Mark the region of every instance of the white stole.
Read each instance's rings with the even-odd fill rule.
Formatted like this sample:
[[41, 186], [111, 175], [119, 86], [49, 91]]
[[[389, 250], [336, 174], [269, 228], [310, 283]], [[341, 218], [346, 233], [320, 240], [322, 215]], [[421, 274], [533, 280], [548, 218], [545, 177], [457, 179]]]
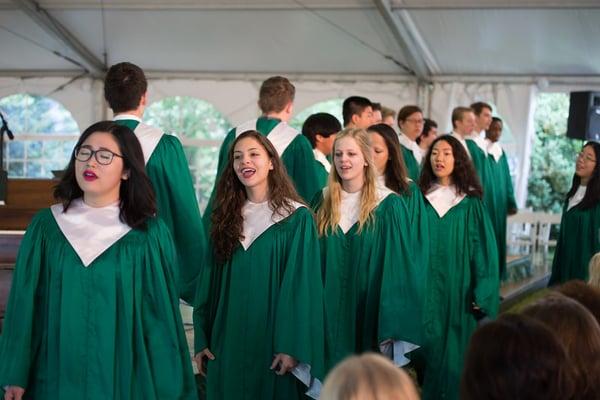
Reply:
[[425, 196], [441, 219], [446, 213], [461, 202], [466, 197], [465, 193], [459, 194], [454, 185], [444, 186], [436, 183]]
[[313, 149], [313, 153], [316, 161], [323, 165], [323, 166], [328, 173], [332, 172], [331, 171], [331, 165], [329, 161], [325, 155], [319, 150], [317, 149]]
[[412, 153], [416, 160], [419, 165], [421, 164], [423, 156], [423, 151], [420, 147], [416, 142], [411, 140], [405, 135], [401, 132], [398, 136], [399, 141], [401, 145], [409, 149]]
[[470, 158], [472, 158], [465, 139], [459, 134], [453, 131], [450, 135], [451, 136], [458, 140], [464, 148]]
[[[291, 142], [300, 134], [297, 130], [290, 126], [285, 122], [281, 121], [278, 125], [273, 128], [266, 137], [268, 138], [275, 148], [280, 158]], [[249, 130], [257, 130], [257, 119], [253, 119], [242, 124], [236, 127], [236, 137]]]
[[587, 186], [584, 186], [580, 185], [574, 195], [570, 198], [568, 202], [567, 211], [578, 205], [582, 201], [585, 196], [587, 190]]
[[485, 142], [487, 146], [487, 150], [488, 154], [492, 155], [492, 156], [496, 162], [498, 162], [503, 154], [503, 150], [501, 145], [497, 142], [493, 142], [489, 139], [485, 139]]
[[[248, 200], [247, 200], [242, 209], [242, 213], [244, 221], [243, 226], [243, 233], [244, 239], [239, 241], [246, 251], [255, 240], [271, 226], [289, 216], [291, 214], [283, 215], [274, 212], [270, 207], [269, 200], [261, 203], [254, 203]], [[294, 211], [301, 207], [304, 207], [303, 203], [293, 202]]]
[[141, 145], [143, 152], [145, 164], [147, 163], [161, 139], [164, 133], [161, 129], [150, 126], [141, 122], [141, 119], [136, 116], [128, 114], [121, 114], [114, 117], [114, 121], [123, 120], [133, 120], [138, 121], [138, 124], [134, 131]]
[[[345, 235], [358, 220], [360, 212], [360, 203], [362, 190], [353, 193], [349, 193], [343, 190], [341, 192], [341, 200], [340, 211], [341, 217], [338, 224]], [[376, 187], [377, 197], [377, 205], [379, 205], [388, 195], [394, 192], [378, 182]]]
[[118, 202], [104, 207], [96, 208], [86, 205], [81, 198], [73, 200], [67, 212], [63, 212], [63, 204], [56, 204], [51, 207], [51, 211], [60, 229], [81, 260], [86, 268], [98, 257], [129, 232], [132, 228], [119, 219], [120, 210]]

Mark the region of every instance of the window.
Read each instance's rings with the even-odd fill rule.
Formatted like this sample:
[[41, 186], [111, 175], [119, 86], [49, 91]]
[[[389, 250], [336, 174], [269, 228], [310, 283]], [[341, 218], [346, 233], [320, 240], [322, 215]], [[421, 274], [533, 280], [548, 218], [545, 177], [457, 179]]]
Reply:
[[198, 202], [202, 211], [206, 206], [214, 185], [218, 160], [219, 148], [227, 133], [232, 127], [228, 121], [212, 104], [196, 98], [180, 96], [175, 96], [163, 99], [150, 105], [146, 110], [144, 116], [144, 121], [153, 126], [159, 127], [168, 133], [177, 135], [183, 144], [194, 183]]
[[299, 113], [290, 121], [290, 125], [295, 128], [301, 131], [304, 121], [311, 115], [317, 113], [323, 112], [331, 114], [335, 116], [343, 126], [342, 105], [344, 99], [337, 98], [324, 101], [320, 102], [313, 105], [305, 109]]
[[52, 178], [52, 170], [61, 170], [65, 168], [69, 161], [74, 146], [80, 133], [78, 126], [69, 111], [56, 101], [50, 98], [42, 96], [20, 93], [0, 99], [0, 109], [16, 139], [11, 141], [4, 137], [4, 167], [10, 178]]

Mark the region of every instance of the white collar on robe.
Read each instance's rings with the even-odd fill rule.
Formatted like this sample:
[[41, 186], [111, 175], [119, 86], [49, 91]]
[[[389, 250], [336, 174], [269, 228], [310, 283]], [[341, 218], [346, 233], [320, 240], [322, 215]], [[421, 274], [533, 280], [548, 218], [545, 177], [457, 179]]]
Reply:
[[435, 183], [432, 188], [425, 196], [441, 219], [446, 213], [461, 202], [466, 196], [465, 194], [459, 194], [454, 185], [444, 186]]
[[486, 137], [485, 142], [487, 146], [487, 153], [491, 155], [497, 163], [499, 161], [503, 153], [503, 151], [502, 147], [498, 141], [497, 142], [493, 142], [487, 138]]
[[[341, 192], [341, 200], [340, 211], [341, 217], [338, 224], [342, 230], [345, 235], [358, 220], [360, 212], [360, 203], [362, 190], [353, 193], [349, 193], [343, 190]], [[394, 193], [384, 185], [383, 186], [376, 184], [377, 200], [377, 205], [379, 205], [388, 195]]]
[[488, 152], [487, 151], [487, 145], [485, 141], [485, 138], [483, 137], [478, 133], [474, 133], [470, 135], [465, 139], [473, 141], [484, 153], [487, 157]]
[[567, 211], [578, 205], [582, 201], [585, 196], [587, 188], [587, 186], [584, 186], [580, 185], [574, 195], [570, 198], [568, 202]]
[[[269, 133], [267, 137], [277, 151], [279, 156], [281, 157], [289, 145], [300, 133], [295, 129], [282, 120]], [[253, 119], [242, 124], [236, 127], [236, 137], [248, 130], [257, 130], [257, 123], [258, 119]]]
[[123, 120], [134, 120], [139, 122], [134, 131], [141, 145], [144, 156], [144, 160], [146, 164], [150, 158], [164, 133], [161, 129], [153, 127], [143, 123], [139, 117], [129, 114], [119, 114], [114, 117], [114, 121]]
[[330, 173], [331, 169], [331, 165], [329, 161], [325, 155], [319, 150], [315, 148], [314, 150], [313, 148], [313, 153], [316, 160], [317, 161], [322, 164], [328, 173]]
[[[239, 241], [246, 251], [255, 240], [271, 226], [289, 216], [291, 214], [283, 215], [273, 212], [269, 205], [268, 201], [260, 203], [254, 203], [248, 200], [247, 200], [242, 209], [242, 215], [244, 220], [243, 227], [243, 233], [244, 239]], [[294, 211], [301, 207], [306, 207], [302, 204], [297, 202], [293, 202]]]
[[60, 229], [74, 250], [80, 258], [86, 268], [98, 257], [129, 232], [132, 228], [119, 219], [120, 208], [118, 202], [104, 207], [96, 208], [86, 205], [81, 198], [73, 201], [65, 214], [62, 203], [51, 206], [51, 211]]
[[422, 161], [423, 155], [423, 151], [418, 144], [410, 139], [404, 134], [401, 131], [398, 137], [401, 145], [407, 148], [411, 151], [417, 162], [420, 165]]
[[461, 135], [454, 131], [453, 130], [450, 134], [450, 136], [451, 136], [458, 140], [464, 148], [470, 158], [472, 158], [465, 139]]

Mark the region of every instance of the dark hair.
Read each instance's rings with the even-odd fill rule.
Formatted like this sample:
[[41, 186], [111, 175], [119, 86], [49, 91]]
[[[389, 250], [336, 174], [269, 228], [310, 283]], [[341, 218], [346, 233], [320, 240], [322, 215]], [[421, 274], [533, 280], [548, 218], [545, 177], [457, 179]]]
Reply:
[[316, 148], [316, 135], [318, 134], [324, 137], [328, 137], [341, 131], [342, 127], [336, 117], [328, 113], [317, 113], [309, 116], [305, 121], [302, 127], [302, 134], [308, 138], [313, 148]]
[[586, 399], [595, 400], [600, 398], [600, 387], [598, 383], [600, 379], [600, 327], [595, 319], [587, 309], [577, 301], [557, 293], [552, 293], [524, 309], [523, 314], [530, 316], [545, 324], [556, 336], [565, 348], [575, 370], [576, 374], [576, 385], [577, 399]]
[[491, 113], [492, 109], [492, 108], [490, 104], [483, 102], [475, 102], [470, 105], [470, 107], [477, 116], [479, 116], [485, 108], [489, 109]]
[[[586, 192], [584, 197], [580, 203], [575, 206], [585, 210], [593, 207], [600, 202], [600, 143], [591, 141], [589, 141], [583, 146], [584, 148], [590, 146], [594, 151], [596, 158], [596, 164], [594, 168], [592, 176], [588, 182]], [[575, 174], [574, 175], [572, 181], [572, 185], [566, 196], [567, 201], [575, 194], [580, 184], [581, 178]]]
[[418, 112], [422, 114], [423, 113], [420, 107], [419, 107], [415, 105], [408, 105], [401, 108], [398, 113], [397, 120], [398, 127], [400, 127], [400, 123], [405, 121], [411, 115]]
[[141, 99], [147, 90], [147, 81], [144, 73], [142, 69], [136, 65], [128, 62], [123, 62], [111, 66], [106, 75], [104, 82], [104, 97], [115, 114], [136, 109], [140, 104]]
[[436, 144], [440, 141], [446, 141], [452, 148], [454, 160], [454, 169], [451, 175], [453, 183], [460, 194], [461, 193], [482, 199], [483, 191], [477, 173], [466, 151], [461, 143], [455, 138], [450, 135], [442, 135], [434, 140], [431, 145], [424, 160], [419, 180], [419, 187], [424, 194], [428, 193], [432, 185], [436, 182], [437, 178], [433, 171], [431, 164], [431, 158], [432, 152]]
[[398, 136], [394, 130], [389, 125], [382, 123], [381, 123], [370, 126], [366, 131], [376, 133], [382, 136], [388, 149], [389, 157], [384, 174], [386, 187], [400, 194], [408, 193], [409, 187], [407, 180], [407, 171], [400, 148]]
[[600, 289], [587, 284], [583, 281], [579, 280], [571, 280], [553, 289], [565, 296], [575, 300], [582, 304], [596, 319], [600, 325]]
[[456, 128], [456, 121], [462, 121], [464, 114], [475, 111], [471, 108], [467, 107], [457, 107], [453, 109], [452, 114], [452, 126]]
[[269, 204], [274, 213], [284, 216], [294, 211], [293, 201], [303, 203], [296, 191], [275, 148], [267, 138], [256, 131], [245, 131], [235, 139], [228, 151], [228, 160], [222, 174], [217, 183], [215, 202], [216, 206], [212, 212], [210, 234], [213, 244], [214, 255], [219, 263], [225, 263], [230, 259], [243, 238], [243, 222], [242, 209], [247, 199], [246, 189], [237, 176], [233, 167], [234, 156], [233, 154], [236, 144], [243, 139], [251, 138], [257, 141], [264, 148], [271, 160], [273, 167], [268, 176]]
[[343, 122], [344, 126], [347, 126], [352, 120], [352, 115], [360, 115], [368, 107], [373, 107], [372, 102], [368, 99], [364, 97], [356, 96], [352, 96], [345, 99], [342, 106]]
[[424, 120], [424, 124], [422, 132], [420, 136], [416, 138], [416, 143], [419, 144], [423, 138], [427, 137], [432, 129], [438, 127], [438, 125], [435, 121], [431, 119], [425, 118]]
[[295, 97], [295, 87], [287, 78], [280, 76], [273, 76], [264, 81], [261, 86], [259, 92], [259, 98], [258, 103], [259, 107], [264, 114], [272, 112], [281, 112], [288, 104], [293, 102]]
[[498, 122], [503, 123], [503, 120], [500, 118], [495, 116], [493, 117], [492, 118], [492, 123], [494, 122]]
[[[129, 172], [129, 178], [120, 182], [120, 220], [135, 229], [146, 229], [146, 220], [156, 214], [156, 201], [151, 182], [146, 173], [143, 152], [140, 144], [133, 131], [125, 126], [119, 125], [112, 121], [101, 121], [90, 126], [81, 134], [75, 147], [77, 149], [93, 134], [97, 132], [106, 132], [111, 134], [116, 141], [123, 159], [123, 169]], [[74, 150], [68, 165], [61, 180], [54, 189], [54, 197], [63, 203], [63, 211], [66, 212], [74, 199], [83, 197], [83, 191], [79, 186], [76, 179]]]
[[574, 373], [564, 348], [550, 329], [540, 322], [524, 315], [514, 314], [503, 314], [496, 320], [480, 326], [472, 336], [466, 354], [465, 363], [461, 381], [461, 400], [504, 400], [508, 399], [547, 400], [569, 400], [575, 398]]
[[381, 103], [379, 103], [373, 102], [372, 105], [372, 110], [375, 111], [382, 111], [382, 107]]

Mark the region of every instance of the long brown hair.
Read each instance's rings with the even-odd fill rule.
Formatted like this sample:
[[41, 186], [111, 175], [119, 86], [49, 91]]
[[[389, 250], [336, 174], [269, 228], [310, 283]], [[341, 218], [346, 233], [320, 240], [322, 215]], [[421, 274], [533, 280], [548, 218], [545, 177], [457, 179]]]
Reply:
[[[346, 128], [337, 135], [334, 144], [334, 153], [338, 142], [347, 137], [352, 138], [356, 141], [360, 148], [367, 165], [364, 168], [364, 184], [361, 192], [360, 209], [358, 222], [359, 224], [358, 233], [371, 220], [372, 212], [377, 206], [376, 175], [374, 164], [372, 160], [370, 137], [364, 129], [356, 128]], [[320, 235], [326, 235], [329, 231], [333, 233], [341, 218], [341, 201], [342, 181], [334, 165], [329, 176], [327, 188], [324, 192], [323, 202], [317, 213], [317, 222], [318, 230]]]
[[219, 263], [225, 263], [232, 257], [233, 253], [239, 245], [239, 241], [244, 239], [243, 232], [243, 222], [242, 209], [248, 197], [245, 186], [240, 182], [233, 168], [233, 154], [236, 144], [243, 139], [250, 138], [256, 140], [266, 151], [271, 161], [273, 168], [268, 175], [268, 200], [270, 208], [274, 213], [284, 217], [294, 211], [294, 202], [304, 203], [297, 193], [276, 150], [268, 139], [257, 131], [252, 130], [244, 132], [238, 136], [232, 144], [228, 152], [228, 161], [216, 187], [215, 207], [211, 216], [211, 223], [210, 234], [212, 241], [214, 253]]
[[475, 197], [482, 198], [483, 192], [478, 176], [472, 162], [462, 144], [455, 138], [449, 135], [443, 135], [433, 141], [424, 160], [422, 169], [418, 184], [423, 194], [426, 195], [437, 180], [437, 176], [434, 174], [431, 162], [432, 151], [437, 143], [441, 141], [445, 141], [451, 146], [454, 159], [454, 169], [451, 175], [452, 181], [459, 193]]
[[407, 171], [400, 147], [398, 136], [394, 130], [387, 124], [380, 123], [370, 126], [366, 131], [379, 134], [384, 140], [388, 149], [389, 157], [385, 170], [383, 174], [385, 179], [385, 186], [399, 194], [404, 194], [409, 192], [409, 185], [407, 180], [408, 176]]

